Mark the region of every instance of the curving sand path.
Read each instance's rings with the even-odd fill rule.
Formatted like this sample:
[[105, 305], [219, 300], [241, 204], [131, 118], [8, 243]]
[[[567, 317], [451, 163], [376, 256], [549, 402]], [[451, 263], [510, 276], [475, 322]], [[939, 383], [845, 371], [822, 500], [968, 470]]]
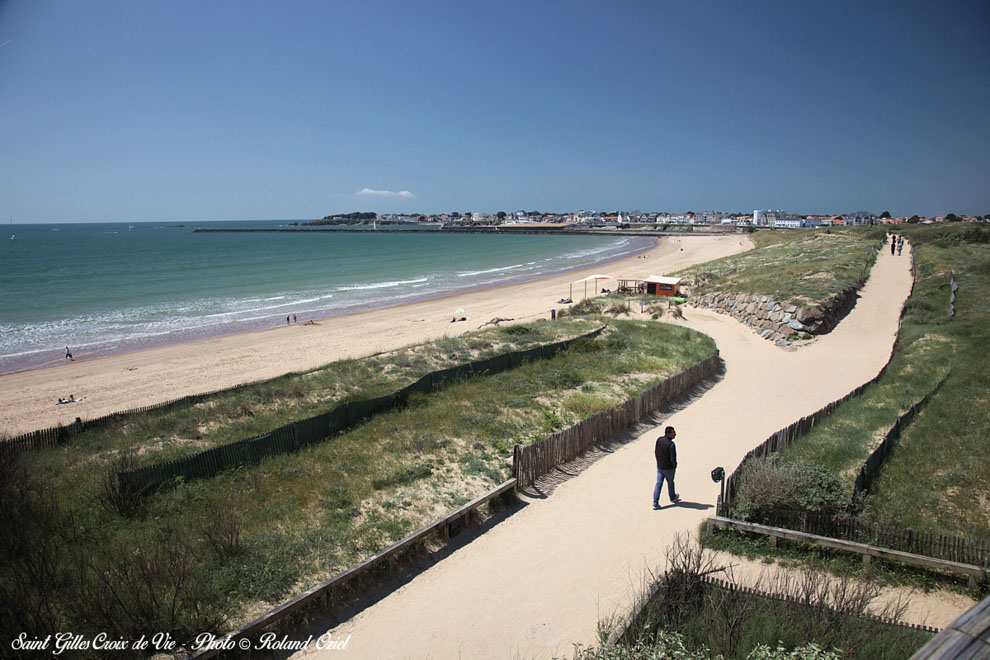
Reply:
[[[496, 317], [526, 320], [549, 317], [551, 309], [561, 307], [556, 301], [572, 292], [575, 301], [582, 299], [586, 286], [576, 281], [597, 271], [634, 279], [664, 273], [750, 249], [753, 243], [743, 235], [662, 237], [657, 247], [644, 254], [599, 266], [523, 283], [463, 292], [450, 296], [372, 311], [321, 319], [308, 326], [302, 317], [299, 324], [92, 359], [77, 353], [75, 362], [24, 372], [0, 375], [0, 437], [71, 423], [77, 417], [92, 419], [114, 412], [142, 407], [196, 393], [201, 393], [314, 368], [338, 359], [364, 356], [438, 338], [463, 334]], [[55, 406], [57, 399], [71, 395], [86, 398], [82, 404]], [[454, 310], [464, 307], [468, 312], [468, 322], [450, 323]], [[595, 283], [587, 284], [588, 295], [595, 293]]]
[[[911, 289], [910, 256], [893, 257], [883, 250], [856, 306], [833, 332], [798, 350], [785, 351], [764, 340], [732, 318], [700, 310], [686, 309], [683, 324], [713, 336], [726, 366], [724, 378], [697, 400], [557, 487], [551, 497], [533, 502], [331, 631], [334, 639], [349, 638], [348, 658], [539, 658], [571, 655], [573, 643], [594, 644], [598, 622], [612, 615], [624, 616], [638, 597], [649, 572], [663, 569], [665, 548], [678, 532], [692, 534], [713, 510], [719, 488], [708, 475], [716, 465], [733, 471], [748, 450], [779, 429], [840, 397], [877, 374], [890, 355], [902, 306]], [[676, 426], [679, 461], [677, 484], [683, 503], [669, 507], [664, 493], [661, 511], [651, 510], [654, 475], [653, 442], [666, 424]], [[314, 648], [298, 653], [301, 658], [320, 655]]]

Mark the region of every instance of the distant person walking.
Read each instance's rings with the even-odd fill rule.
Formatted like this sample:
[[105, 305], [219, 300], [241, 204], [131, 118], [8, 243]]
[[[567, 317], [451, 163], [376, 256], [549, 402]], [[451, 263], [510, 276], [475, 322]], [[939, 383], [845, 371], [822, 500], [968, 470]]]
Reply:
[[676, 432], [672, 426], [667, 426], [664, 434], [657, 439], [655, 446], [655, 456], [657, 467], [657, 479], [653, 494], [653, 509], [660, 509], [659, 500], [663, 481], [667, 481], [669, 499], [673, 503], [680, 502], [680, 495], [675, 492], [674, 477], [677, 465], [676, 452], [676, 447], [674, 443]]
[[68, 346], [66, 346], [65, 351], [65, 360], [68, 361], [74, 361], [73, 355], [72, 354]]
[[897, 256], [900, 256], [903, 248], [904, 240], [903, 236], [902, 236], [898, 238], [897, 245]]
[[891, 255], [894, 256], [897, 243], [897, 237], [893, 235], [891, 235]]

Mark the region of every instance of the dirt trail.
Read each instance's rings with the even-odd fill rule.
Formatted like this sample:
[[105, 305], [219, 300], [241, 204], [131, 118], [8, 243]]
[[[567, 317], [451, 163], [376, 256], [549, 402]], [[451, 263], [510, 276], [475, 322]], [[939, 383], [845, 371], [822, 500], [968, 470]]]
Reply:
[[[679, 532], [692, 534], [713, 510], [718, 490], [708, 474], [717, 465], [733, 471], [748, 450], [780, 428], [838, 398], [877, 374], [889, 357], [896, 334], [899, 314], [911, 288], [910, 254], [896, 258], [883, 250], [856, 307], [832, 333], [792, 352], [775, 347], [732, 318], [700, 310], [686, 310], [683, 324], [711, 335], [717, 343], [726, 368], [724, 377], [702, 397], [587, 468], [580, 476], [560, 484], [549, 498], [536, 500], [379, 601], [332, 630], [334, 639], [347, 638], [349, 658], [536, 658], [571, 655], [573, 643], [594, 644], [598, 622], [613, 614], [624, 615], [635, 601], [649, 572], [663, 569], [665, 547]], [[652, 444], [667, 423], [677, 427], [679, 464], [677, 483], [683, 502], [657, 510], [650, 508], [655, 469]], [[311, 648], [298, 656], [313, 657], [320, 653]]]

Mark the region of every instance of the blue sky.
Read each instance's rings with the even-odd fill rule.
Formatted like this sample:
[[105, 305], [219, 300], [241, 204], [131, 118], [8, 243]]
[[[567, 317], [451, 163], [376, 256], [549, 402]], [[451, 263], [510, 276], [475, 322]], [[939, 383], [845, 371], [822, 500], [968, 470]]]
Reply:
[[897, 215], [990, 214], [990, 4], [984, 0], [871, 2], [817, 1], [454, 1], [56, 0], [0, 0], [0, 217], [29, 222], [306, 218], [359, 210], [410, 212], [633, 210], [671, 211], [781, 209], [796, 213], [889, 212]]

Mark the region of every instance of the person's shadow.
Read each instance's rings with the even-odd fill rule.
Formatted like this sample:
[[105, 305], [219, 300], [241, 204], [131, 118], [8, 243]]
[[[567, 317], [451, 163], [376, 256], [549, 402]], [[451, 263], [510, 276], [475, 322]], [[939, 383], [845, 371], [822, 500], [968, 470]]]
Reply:
[[699, 510], [705, 510], [714, 508], [714, 505], [696, 502], [691, 502], [683, 500], [677, 503], [672, 503], [660, 506], [657, 510], [662, 510], [668, 508], [673, 508], [678, 507]]

